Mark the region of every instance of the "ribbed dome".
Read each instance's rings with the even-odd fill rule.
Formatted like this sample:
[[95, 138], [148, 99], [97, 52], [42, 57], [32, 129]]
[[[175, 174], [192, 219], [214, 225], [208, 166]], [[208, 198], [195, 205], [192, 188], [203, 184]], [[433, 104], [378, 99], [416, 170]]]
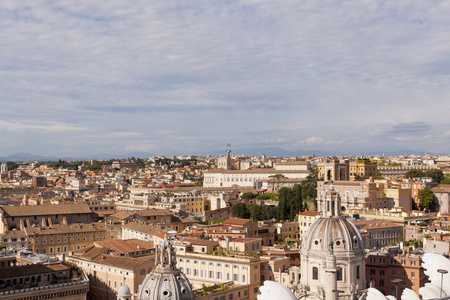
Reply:
[[330, 248], [330, 241], [332, 242], [333, 252], [336, 254], [340, 252], [349, 252], [347, 251], [363, 252], [362, 238], [356, 227], [347, 219], [341, 216], [336, 217], [323, 217], [316, 220], [308, 229], [305, 235], [305, 239], [302, 245], [302, 251], [312, 251], [327, 252]]
[[138, 292], [138, 299], [143, 300], [157, 300], [162, 299], [166, 300], [183, 299], [193, 299], [194, 297], [189, 281], [183, 273], [179, 271], [173, 272], [160, 272], [157, 270], [147, 276], [141, 285]]
[[191, 285], [185, 274], [176, 268], [176, 255], [175, 250], [172, 245], [166, 234], [165, 239], [160, 244], [156, 246], [156, 251], [155, 260], [156, 268], [151, 273], [147, 275], [143, 282], [139, 287], [137, 298], [139, 300], [192, 300], [194, 297]]

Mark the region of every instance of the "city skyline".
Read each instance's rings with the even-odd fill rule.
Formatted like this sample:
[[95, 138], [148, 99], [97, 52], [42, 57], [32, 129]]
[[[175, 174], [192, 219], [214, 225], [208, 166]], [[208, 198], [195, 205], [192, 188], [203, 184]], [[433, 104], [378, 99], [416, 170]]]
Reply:
[[0, 156], [21, 152], [60, 157], [76, 157], [102, 153], [204, 154], [226, 148], [228, 142], [236, 149], [280, 147], [289, 151], [318, 149], [326, 152], [351, 154], [398, 151], [447, 153], [450, 145], [450, 127], [445, 114], [450, 109], [448, 80], [450, 39], [447, 32], [450, 7], [447, 2], [388, 2], [330, 1], [326, 3], [290, 1], [241, 1], [237, 3], [218, 1], [191, 1], [187, 4], [173, 1], [136, 1], [132, 4], [116, 1], [90, 1], [49, 3], [45, 1], [8, 1], [1, 2], [0, 37], [5, 43], [0, 43], [0, 92], [1, 98], [0, 138], [2, 145]]

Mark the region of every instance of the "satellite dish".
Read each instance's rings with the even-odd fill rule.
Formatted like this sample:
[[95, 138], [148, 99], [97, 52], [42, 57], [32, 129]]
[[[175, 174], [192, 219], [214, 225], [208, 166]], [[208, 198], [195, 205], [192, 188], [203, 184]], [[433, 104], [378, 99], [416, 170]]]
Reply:
[[14, 263], [12, 262], [11, 261], [10, 266], [14, 266]]

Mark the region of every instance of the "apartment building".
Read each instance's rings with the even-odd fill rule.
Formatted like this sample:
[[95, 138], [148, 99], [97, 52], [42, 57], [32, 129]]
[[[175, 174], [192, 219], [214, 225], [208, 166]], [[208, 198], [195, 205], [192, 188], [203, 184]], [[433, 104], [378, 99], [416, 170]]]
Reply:
[[1, 244], [5, 246], [7, 251], [10, 251], [17, 252], [21, 250], [27, 250], [28, 248], [28, 237], [24, 230], [12, 230], [1, 234], [0, 233], [0, 238]]
[[201, 254], [195, 253], [177, 253], [177, 266], [187, 277], [191, 283], [194, 289], [201, 288], [203, 284], [210, 286], [226, 282], [232, 281], [236, 284], [243, 286], [248, 286], [248, 299], [256, 299], [261, 283], [261, 277], [260, 268], [261, 262], [259, 258], [240, 256], [235, 255], [234, 257]]
[[166, 225], [171, 223], [171, 219], [174, 215], [174, 213], [167, 210], [151, 208], [151, 209], [140, 210], [135, 213], [134, 215], [134, 219], [151, 225]]
[[237, 186], [246, 187], [257, 188], [256, 183], [260, 180], [268, 180], [273, 176], [279, 174], [289, 178], [306, 178], [310, 174], [310, 170], [299, 170], [285, 169], [279, 170], [272, 168], [268, 168], [264, 169], [236, 170], [217, 169], [205, 172], [203, 184], [204, 187], [231, 187], [237, 185]]
[[278, 241], [283, 241], [287, 239], [300, 239], [299, 227], [299, 223], [297, 222], [283, 222], [279, 223], [275, 223], [274, 226], [276, 230], [277, 238]]
[[285, 285], [288, 283], [284, 277], [280, 275], [290, 268], [290, 259], [286, 257], [277, 257], [273, 255], [266, 255], [260, 257], [261, 261], [261, 281], [262, 283], [266, 280], [274, 281], [282, 283]]
[[260, 252], [262, 249], [262, 239], [258, 238], [234, 238], [226, 237], [225, 239], [221, 240], [219, 240], [219, 243], [222, 248], [226, 250], [232, 251], [253, 252]]
[[122, 226], [122, 239], [124, 240], [133, 239], [137, 239], [152, 242], [154, 235], [164, 233], [164, 229], [159, 226], [155, 226], [147, 224], [140, 222], [130, 222]]
[[[379, 290], [384, 294], [397, 296], [396, 290], [400, 296], [403, 292], [404, 288], [408, 288], [414, 290], [419, 296], [419, 288], [424, 286], [425, 282], [429, 282], [427, 277], [424, 273], [424, 269], [421, 265], [422, 262], [420, 253], [409, 253], [397, 247], [390, 247], [383, 251], [369, 252], [366, 256], [366, 278]], [[393, 279], [400, 279], [399, 283], [392, 282]]]
[[207, 196], [192, 194], [173, 194], [169, 196], [161, 196], [159, 200], [163, 203], [171, 204], [180, 207], [180, 210], [191, 214], [203, 215], [206, 211], [210, 210], [211, 207], [209, 199]]
[[401, 207], [405, 211], [411, 211], [412, 206], [409, 188], [405, 188], [396, 183], [392, 183], [387, 180], [377, 180], [370, 179], [363, 181], [343, 181], [327, 182], [319, 181], [317, 184], [317, 196], [319, 202], [323, 198], [329, 189], [334, 188], [339, 194], [341, 198], [341, 210], [343, 211], [360, 208], [360, 209], [367, 208], [385, 208], [390, 209], [394, 207]]
[[377, 177], [377, 162], [372, 162], [368, 159], [357, 159], [357, 160], [349, 163], [349, 171], [350, 177], [349, 175], [350, 180], [364, 180]]
[[117, 231], [112, 231], [105, 223], [89, 223], [83, 224], [58, 224], [50, 226], [34, 227], [28, 227], [24, 229], [25, 232], [28, 237], [29, 249], [36, 253], [48, 254], [49, 255], [63, 253], [88, 247], [94, 244], [95, 241], [111, 240], [118, 239], [118, 235]]
[[438, 200], [440, 214], [449, 214], [450, 212], [450, 185], [446, 185], [442, 184], [437, 187], [432, 188], [431, 191], [434, 193]]
[[344, 211], [356, 208], [374, 208], [378, 207], [377, 198], [377, 184], [371, 180], [367, 180], [365, 181], [336, 181], [332, 182], [320, 181], [317, 182], [317, 198], [318, 202], [324, 202], [324, 198], [328, 190], [332, 188], [337, 191], [341, 199], [341, 210]]
[[352, 223], [357, 227], [361, 234], [364, 242], [364, 248], [369, 249], [384, 247], [392, 245], [391, 244], [399, 242], [399, 239], [403, 238], [403, 226], [389, 221], [381, 220], [369, 220], [365, 221], [356, 221]]
[[137, 258], [117, 256], [113, 256], [100, 253], [84, 253], [82, 249], [72, 253], [67, 257], [67, 261], [80, 267], [85, 271], [89, 278], [89, 290], [91, 299], [97, 299], [116, 300], [119, 288], [124, 285], [128, 285], [132, 294], [136, 295], [139, 286], [143, 281], [148, 273], [154, 268], [155, 264], [154, 256], [143, 258]]
[[429, 178], [411, 179], [407, 179], [399, 180], [397, 184], [401, 186], [401, 188], [409, 188], [411, 192], [411, 197], [415, 202], [418, 207], [419, 204], [419, 199], [418, 195], [420, 190], [425, 189], [431, 189], [438, 186], [439, 184], [435, 182], [433, 182], [431, 177]]
[[73, 204], [45, 205], [21, 206], [6, 206], [0, 207], [0, 233], [3, 233], [13, 229], [24, 229], [25, 227], [38, 226], [46, 226], [54, 224], [90, 223], [96, 221], [93, 217], [90, 207], [85, 203], [77, 203]]
[[304, 211], [299, 213], [298, 217], [299, 231], [299, 238], [302, 239], [303, 235], [304, 235], [311, 224], [320, 217], [320, 213], [316, 211]]
[[405, 165], [403, 166], [380, 166], [379, 165], [378, 170], [381, 174], [381, 176], [387, 179], [393, 179], [401, 177], [404, 177], [407, 172], [411, 170], [416, 169], [424, 171], [435, 169], [435, 167], [434, 166], [424, 165]]
[[[25, 265], [19, 266], [3, 267], [0, 273], [0, 298], [7, 300], [49, 299], [57, 299], [70, 300], [87, 299], [87, 294], [89, 291], [89, 282], [87, 277], [83, 270], [79, 270], [73, 269], [64, 264], [37, 265]], [[71, 276], [73, 272], [79, 272], [79, 277], [75, 279]]]

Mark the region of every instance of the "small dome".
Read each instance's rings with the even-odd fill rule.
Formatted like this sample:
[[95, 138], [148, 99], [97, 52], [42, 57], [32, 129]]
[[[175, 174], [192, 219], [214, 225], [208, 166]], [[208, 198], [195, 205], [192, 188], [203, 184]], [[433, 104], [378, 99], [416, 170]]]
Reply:
[[322, 252], [326, 252], [330, 250], [332, 245], [334, 253], [354, 251], [358, 252], [363, 251], [362, 239], [360, 234], [356, 227], [347, 218], [340, 216], [338, 217], [324, 218], [320, 218], [313, 223], [308, 229], [305, 235], [306, 238], [302, 247], [304, 251]]
[[128, 286], [129, 285], [124, 285], [119, 288], [117, 296], [120, 297], [129, 297], [131, 296], [131, 292]]

